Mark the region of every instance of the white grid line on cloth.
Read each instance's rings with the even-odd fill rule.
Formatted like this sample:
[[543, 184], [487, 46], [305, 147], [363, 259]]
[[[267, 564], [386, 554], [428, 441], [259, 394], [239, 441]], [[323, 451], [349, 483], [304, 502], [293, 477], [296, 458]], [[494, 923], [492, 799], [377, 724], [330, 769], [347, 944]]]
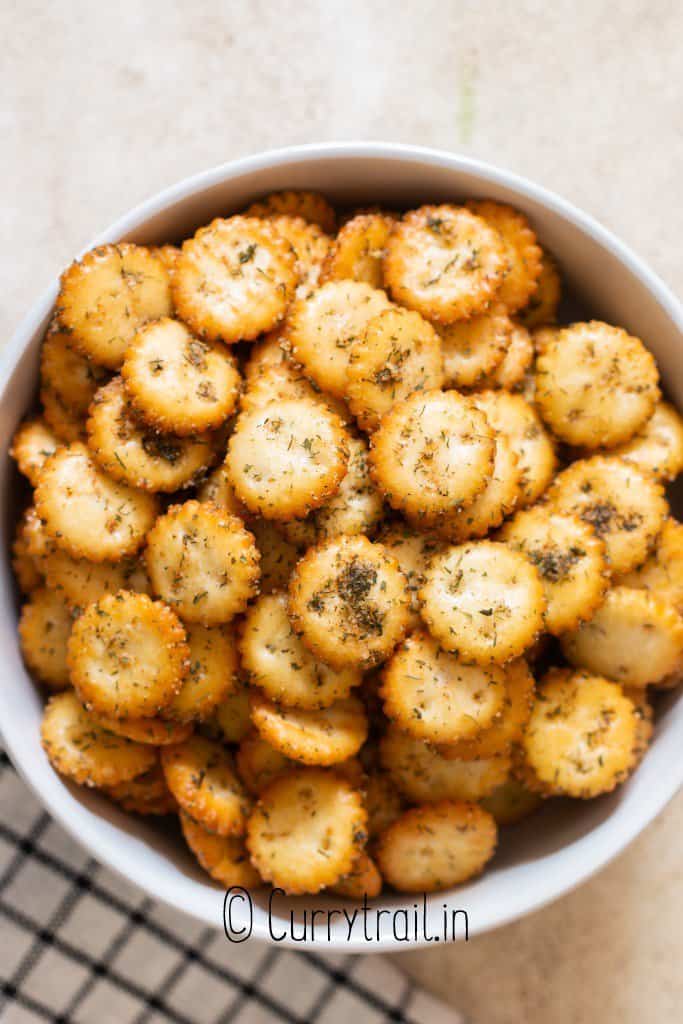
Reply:
[[[122, 990], [145, 1003], [148, 998], [143, 988], [112, 971], [104, 961], [90, 958], [84, 950], [71, 945], [45, 929], [32, 918], [9, 906], [0, 899], [0, 917], [4, 917], [25, 930], [36, 934], [44, 947], [53, 947], [75, 963], [88, 968], [91, 973], [86, 984], [95, 983], [98, 978], [106, 977]], [[59, 1014], [55, 1015], [50, 1007], [42, 1007], [42, 1015], [56, 1024], [70, 1024], [72, 1016]], [[21, 990], [4, 981], [2, 985], [2, 993], [7, 1002], [24, 996]], [[178, 1024], [194, 1024], [191, 1020], [164, 1008], [168, 1014], [168, 1018]], [[89, 990], [81, 991], [80, 986], [69, 1008], [69, 1012], [76, 1008]], [[126, 922], [126, 931], [134, 926], [132, 922]]]
[[[94, 963], [94, 967], [89, 976], [74, 994], [64, 1015], [67, 1020], [71, 1020], [78, 1009], [86, 999], [96, 985], [98, 977], [106, 970], [110, 978], [120, 984], [119, 977], [111, 972], [111, 965], [117, 954], [123, 947], [136, 928], [132, 914], [107, 947], [102, 957]], [[143, 899], [140, 906], [141, 913], [151, 909], [152, 904], [151, 900]]]
[[[35, 821], [28, 834], [24, 837], [17, 837], [11, 840], [17, 848], [15, 853], [0, 879], [0, 891], [4, 890], [11, 882], [22, 866], [27, 853], [35, 844], [50, 824], [50, 817], [44, 811]], [[7, 765], [6, 761], [0, 765], [0, 770]]]
[[[54, 1015], [51, 1008], [42, 1006], [33, 999], [30, 1008], [56, 1024], [71, 1024], [72, 1015], [88, 994], [98, 979], [106, 978], [117, 987], [137, 999], [142, 1006], [163, 1013], [166, 1018], [176, 1024], [195, 1024], [194, 1019], [173, 1010], [161, 996], [150, 994], [143, 988], [112, 969], [108, 962], [137, 927], [145, 925], [145, 919], [139, 915], [147, 913], [152, 906], [151, 900], [144, 900], [138, 910], [129, 912], [124, 925], [101, 959], [91, 958], [85, 950], [65, 941], [44, 927], [39, 922], [6, 903], [0, 898], [0, 918], [5, 918], [26, 931], [35, 935], [42, 948], [53, 947], [77, 964], [85, 965], [90, 973], [86, 983], [75, 994], [65, 1015]], [[249, 997], [263, 1004], [273, 1015], [274, 1019], [301, 1024], [300, 1018], [291, 1015], [286, 1008], [237, 979], [233, 980], [228, 977], [228, 973], [207, 961], [203, 966], [222, 981], [229, 981], [248, 990]], [[5, 1003], [12, 1001], [26, 1002], [25, 994], [8, 980], [3, 979], [1, 989]], [[193, 958], [183, 948], [183, 970]], [[182, 949], [182, 944], [175, 940], [174, 944]]]
[[309, 1024], [316, 1024], [321, 1014], [326, 1007], [334, 991], [339, 984], [346, 984], [347, 977], [352, 965], [350, 962], [346, 967], [337, 969], [335, 977], [328, 978], [327, 982], [309, 1013]]
[[133, 1024], [147, 1024], [154, 1011], [164, 995], [168, 996], [180, 980], [186, 968], [187, 962], [195, 960], [213, 940], [213, 931], [207, 927], [200, 935], [198, 940], [188, 948], [182, 957], [178, 958], [168, 973], [154, 991], [147, 1006], [141, 1009]]
[[[241, 1011], [248, 1001], [248, 996], [243, 988], [236, 996], [231, 1006], [217, 1019], [216, 1024], [234, 1024], [237, 1020]], [[250, 984], [259, 985], [280, 955], [279, 950], [270, 948], [265, 951], [252, 980]]]
[[[111, 945], [100, 958], [91, 958], [84, 949], [80, 949], [51, 932], [42, 924], [6, 902], [1, 894], [29, 859], [34, 858], [81, 889], [81, 898], [87, 893], [119, 911], [125, 918], [123, 929], [117, 934], [127, 936], [137, 926], [153, 934], [174, 948], [180, 955], [184, 968], [196, 958], [216, 980], [229, 983], [234, 988], [245, 988], [250, 999], [260, 1003], [279, 1021], [301, 1024], [300, 1019], [289, 1013], [286, 1006], [267, 996], [229, 971], [196, 954], [170, 931], [150, 921], [148, 915], [152, 902], [146, 899], [139, 907], [132, 908], [97, 884], [92, 878], [83, 878], [81, 874], [37, 845], [37, 841], [50, 823], [50, 817], [42, 812], [26, 836], [22, 836], [0, 821], [0, 836], [16, 846], [17, 852], [0, 880], [0, 917], [8, 920], [34, 935], [42, 948], [53, 946], [74, 962], [86, 965], [95, 980], [105, 977], [140, 1002], [141, 1008], [148, 1007], [179, 1024], [196, 1024], [193, 1020], [172, 1010], [161, 997], [149, 995], [145, 990], [110, 968], [106, 959]], [[68, 1016], [61, 1020], [51, 1009], [28, 997], [8, 979], [2, 978], [0, 990], [0, 1009], [13, 1000], [27, 1005], [28, 1009], [57, 1024], [72, 1024]], [[3, 752], [0, 770], [11, 770], [9, 760]], [[110, 955], [114, 956], [119, 947], [118, 943]]]
[[[85, 874], [77, 874], [55, 910], [47, 921], [46, 930], [47, 934], [53, 934], [61, 928], [75, 908], [81, 896], [82, 890], [82, 878], [88, 878]], [[44, 944], [39, 931], [34, 937], [32, 943], [12, 975], [9, 979], [9, 985], [15, 990], [21, 987], [28, 974], [32, 971], [38, 960]], [[96, 861], [90, 859], [85, 867], [93, 871], [97, 869]], [[0, 893], [5, 887], [0, 879]]]
[[[352, 976], [355, 965], [363, 958], [348, 955], [339, 966], [309, 952], [254, 946], [254, 970], [245, 978], [228, 964], [218, 963], [206, 954], [219, 933], [207, 927], [191, 943], [151, 917], [155, 905], [145, 897], [127, 900], [108, 889], [101, 868], [90, 858], [78, 869], [50, 849], [45, 836], [52, 819], [35, 802], [36, 814], [21, 832], [9, 825], [10, 814], [0, 824], [0, 838], [15, 850], [0, 880], [0, 930], [3, 920], [31, 936], [30, 944], [8, 978], [0, 968], [0, 1011], [15, 1004], [39, 1021], [48, 1020], [55, 1024], [103, 1024], [107, 1019], [119, 1024], [243, 1024], [252, 1020], [298, 1024], [316, 1024], [318, 1020], [347, 1022], [340, 995], [346, 993], [365, 1008], [358, 1019], [415, 1024], [425, 1018], [409, 1014], [414, 987], [388, 964], [383, 965], [400, 979], [397, 998], [370, 989]], [[68, 886], [44, 922], [4, 898], [8, 886], [20, 879], [24, 865], [37, 863]], [[122, 919], [98, 956], [58, 934], [83, 900], [93, 900]], [[80, 969], [79, 980], [62, 1008], [49, 1006], [26, 988], [26, 983], [49, 949]], [[176, 957], [152, 987], [119, 971], [115, 960], [128, 941], [140, 934], [152, 937]], [[321, 984], [304, 1016], [291, 1010], [280, 997], [266, 991], [263, 982], [278, 963], [283, 963], [294, 985], [304, 963], [313, 982], [317, 976]], [[209, 1000], [187, 1006], [188, 995], [181, 996], [180, 987], [197, 983], [194, 972], [214, 987], [213, 1001], [229, 998], [229, 1005], [211, 1009]], [[106, 989], [126, 1000], [126, 1013], [104, 1018], [92, 1008], [106, 997]], [[9, 773], [19, 782], [6, 755], [0, 750], [0, 774]], [[447, 1011], [443, 1021], [458, 1021], [458, 1016]], [[32, 800], [24, 789], [23, 801]], [[337, 1001], [340, 1016], [334, 1016]]]
[[[406, 1019], [399, 1005], [390, 1005], [379, 995], [350, 976], [351, 971], [358, 957], [349, 957], [349, 967], [336, 968], [329, 965], [324, 960], [306, 952], [300, 951], [296, 953], [327, 975], [331, 983], [331, 988], [341, 985], [366, 1002], [372, 1008], [385, 1014], [388, 1021], [402, 1022]], [[411, 982], [407, 982], [411, 988]]]

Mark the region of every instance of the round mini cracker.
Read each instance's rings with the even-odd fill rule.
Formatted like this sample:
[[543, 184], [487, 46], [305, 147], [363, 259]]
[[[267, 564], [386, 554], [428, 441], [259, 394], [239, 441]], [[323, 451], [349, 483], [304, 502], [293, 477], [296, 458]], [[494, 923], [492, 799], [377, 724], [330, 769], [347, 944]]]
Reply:
[[147, 745], [136, 743], [107, 731], [99, 726], [83, 707], [72, 690], [52, 696], [45, 709], [41, 727], [41, 743], [54, 770], [82, 785], [104, 787], [132, 780], [153, 767], [157, 757], [155, 749]]
[[224, 888], [238, 887], [251, 890], [260, 887], [263, 883], [258, 873], [251, 862], [242, 837], [217, 835], [209, 831], [181, 810], [179, 818], [184, 838], [188, 846], [203, 869]]
[[638, 722], [635, 707], [617, 684], [587, 673], [554, 668], [544, 677], [522, 744], [525, 759], [545, 794], [587, 799], [610, 791], [626, 777], [634, 765]]
[[378, 427], [383, 415], [389, 411], [395, 403], [415, 392], [440, 388], [443, 380], [443, 367], [440, 338], [432, 326], [417, 313], [400, 308], [386, 309], [368, 322], [361, 340], [353, 345], [347, 371], [346, 399], [362, 430], [373, 431]]
[[207, 502], [213, 504], [223, 511], [238, 516], [243, 517], [248, 513], [243, 504], [237, 497], [230, 479], [227, 465], [223, 461], [200, 483], [197, 489], [197, 499], [201, 502]]
[[48, 586], [58, 592], [74, 614], [79, 614], [89, 605], [99, 600], [107, 594], [115, 594], [122, 589], [139, 593], [150, 593], [150, 585], [142, 562], [138, 557], [123, 559], [118, 562], [91, 562], [86, 559], [75, 559], [65, 551], [53, 544], [42, 557], [41, 564]]
[[577, 323], [558, 331], [537, 359], [535, 401], [541, 415], [556, 437], [571, 445], [588, 449], [611, 448], [626, 441], [641, 430], [651, 415], [660, 396], [657, 367], [654, 358], [641, 341], [619, 328], [597, 321]]
[[574, 462], [557, 476], [547, 493], [548, 502], [559, 512], [575, 514], [591, 526], [604, 542], [610, 571], [616, 574], [625, 573], [643, 563], [652, 549], [663, 526], [668, 510], [662, 486], [648, 473], [618, 457], [600, 455]]
[[367, 817], [360, 794], [347, 782], [333, 773], [320, 769], [307, 768], [298, 770], [276, 780], [264, 790], [249, 819], [247, 831], [247, 844], [253, 864], [266, 881], [292, 895], [317, 892], [336, 883], [351, 870], [365, 843]]
[[183, 436], [194, 435], [220, 426], [232, 413], [236, 405], [240, 389], [240, 377], [233, 355], [221, 343], [203, 341], [193, 336], [183, 323], [168, 317], [147, 325], [135, 334], [126, 352], [121, 372], [128, 396], [139, 415], [157, 431]]
[[48, 554], [56, 548], [56, 542], [47, 532], [43, 522], [37, 512], [35, 506], [31, 505], [25, 509], [17, 525], [18, 535], [20, 535], [26, 551], [34, 561], [36, 569], [44, 576], [45, 570], [45, 560]]
[[482, 312], [488, 307], [501, 285], [505, 269], [505, 251], [500, 234], [488, 226], [484, 220], [461, 207], [444, 204], [440, 206], [425, 206], [407, 213], [395, 226], [388, 240], [384, 264], [384, 279], [393, 298], [401, 304], [436, 322], [450, 323]]
[[493, 229], [498, 232], [503, 241], [506, 264], [504, 276], [497, 298], [503, 303], [510, 313], [514, 313], [526, 305], [530, 298], [536, 291], [542, 268], [542, 251], [527, 219], [523, 214], [509, 205], [489, 200], [469, 200], [466, 205], [469, 210], [480, 217]]
[[379, 755], [381, 765], [399, 792], [411, 803], [428, 803], [446, 799], [479, 800], [493, 791], [509, 774], [511, 763], [510, 758], [505, 755], [479, 759], [456, 759], [444, 756], [440, 749], [402, 731], [395, 725], [390, 725], [379, 742]]
[[338, 415], [345, 425], [353, 423], [353, 417], [344, 402], [324, 391], [305, 375], [301, 367], [288, 357], [287, 361], [275, 366], [267, 366], [261, 373], [247, 380], [240, 402], [240, 412], [251, 412], [282, 401], [303, 399], [316, 401]]
[[190, 485], [214, 459], [214, 439], [207, 434], [190, 437], [159, 433], [137, 417], [131, 407], [121, 377], [116, 377], [97, 391], [93, 399], [87, 424], [88, 446], [97, 462], [109, 476], [138, 489], [155, 492], [173, 492]]
[[230, 344], [242, 340], [251, 340], [276, 326], [284, 316], [297, 284], [295, 257], [289, 245], [268, 222], [252, 217], [235, 216], [227, 219], [218, 218], [198, 230], [193, 237], [184, 242], [173, 278], [173, 299], [178, 315], [197, 337]]
[[460, 543], [473, 538], [482, 538], [502, 523], [505, 517], [513, 512], [521, 495], [522, 473], [518, 458], [509, 440], [505, 435], [498, 433], [495, 440], [496, 449], [493, 467], [490, 478], [482, 492], [467, 507], [449, 515], [436, 525], [436, 530], [440, 538]]
[[253, 537], [245, 528], [241, 519], [222, 511], [212, 504], [190, 500], [181, 505], [171, 506], [164, 516], [159, 517], [148, 536], [145, 554], [147, 568], [154, 592], [188, 622], [212, 625], [228, 622], [245, 608], [249, 599], [256, 594], [259, 576], [259, 555]]
[[487, 390], [473, 393], [469, 398], [485, 416], [492, 429], [506, 437], [516, 455], [521, 473], [518, 507], [524, 507], [537, 501], [548, 487], [556, 471], [557, 458], [553, 442], [532, 405], [521, 394], [512, 394], [502, 390]]
[[130, 780], [104, 787], [104, 793], [126, 812], [146, 816], [166, 816], [177, 812], [177, 803], [168, 790], [158, 757], [152, 768]]
[[209, 831], [221, 836], [240, 836], [244, 834], [251, 801], [235, 773], [232, 755], [224, 745], [195, 734], [183, 742], [163, 747], [161, 751], [161, 763], [169, 789], [183, 811]]
[[479, 384], [487, 374], [491, 374], [502, 362], [512, 337], [514, 325], [503, 306], [496, 304], [485, 312], [465, 320], [438, 327], [441, 343], [445, 382], [448, 387], [459, 389], [473, 387]]
[[180, 247], [169, 243], [150, 247], [150, 251], [163, 263], [171, 279], [173, 277], [180, 253]]
[[429, 525], [468, 505], [483, 491], [493, 467], [495, 452], [494, 434], [485, 417], [470, 400], [454, 391], [433, 390], [414, 394], [396, 404], [384, 418], [379, 428], [372, 436], [370, 462], [375, 481], [389, 503], [415, 523]]
[[64, 406], [71, 408], [74, 414], [79, 417], [85, 416], [97, 388], [107, 381], [108, 371], [80, 353], [73, 347], [69, 334], [59, 329], [58, 324], [53, 323], [48, 329], [41, 348], [40, 372], [41, 388], [54, 394]]
[[545, 623], [547, 631], [554, 635], [559, 635], [589, 618], [602, 601], [608, 586], [608, 577], [605, 545], [590, 525], [574, 514], [553, 512], [552, 506], [541, 505], [520, 512], [502, 528], [498, 536], [511, 547], [522, 552], [539, 571], [546, 598]]
[[287, 341], [294, 359], [303, 366], [304, 372], [317, 386], [335, 397], [344, 399], [346, 393], [348, 368], [354, 347], [362, 338], [368, 324], [376, 315], [390, 307], [389, 299], [384, 292], [363, 282], [347, 281], [331, 281], [322, 285], [305, 299], [297, 301], [292, 307], [288, 316]]
[[319, 401], [333, 409], [347, 422], [352, 418], [340, 399], [336, 399], [324, 392], [305, 375], [300, 365], [292, 359], [288, 340], [289, 318], [280, 327], [268, 333], [254, 345], [244, 366], [245, 385], [240, 404], [241, 409], [246, 410], [283, 399], [301, 397], [317, 397]]
[[186, 629], [189, 652], [189, 667], [181, 687], [164, 711], [164, 717], [179, 722], [205, 721], [237, 688], [239, 666], [235, 636], [231, 626], [207, 626], [196, 623], [187, 623]]
[[376, 288], [383, 288], [383, 260], [389, 236], [396, 218], [377, 212], [358, 213], [345, 222], [335, 238], [322, 270], [321, 280], [346, 280], [363, 281]]
[[683, 613], [683, 525], [672, 518], [667, 518], [651, 554], [641, 565], [627, 573], [614, 576], [614, 585], [646, 590], [671, 603], [679, 612]]
[[469, 737], [453, 743], [439, 746], [439, 752], [445, 759], [454, 759], [475, 760], [493, 758], [510, 754], [513, 747], [521, 738], [532, 711], [535, 689], [535, 681], [525, 658], [518, 658], [504, 666], [504, 685], [505, 693], [502, 707], [496, 714], [490, 724]]
[[683, 664], [683, 616], [664, 599], [648, 591], [619, 586], [608, 591], [603, 603], [590, 619], [562, 637], [562, 649], [570, 663], [580, 668], [628, 686], [643, 686], [654, 683], [668, 676]]
[[19, 470], [28, 480], [32, 487], [37, 486], [41, 470], [47, 460], [57, 449], [60, 445], [60, 440], [44, 420], [40, 418], [33, 418], [22, 422], [14, 434], [11, 443], [9, 453], [16, 463]]
[[637, 718], [635, 750], [636, 765], [640, 764], [650, 745], [654, 732], [654, 710], [649, 698], [651, 692], [645, 687], [632, 687], [624, 686], [622, 688], [625, 696], [633, 703]]
[[493, 816], [476, 804], [462, 801], [444, 801], [432, 805], [413, 808], [405, 812], [378, 838], [375, 855], [382, 875], [388, 883], [401, 892], [421, 893], [443, 891], [479, 875], [495, 852], [497, 840], [497, 828]]
[[287, 519], [301, 517], [323, 504], [338, 488], [347, 469], [349, 453], [344, 428], [338, 417], [317, 401], [308, 398], [279, 402], [239, 416], [230, 440], [226, 462], [237, 497], [252, 511], [270, 519]]
[[367, 829], [369, 841], [373, 840], [391, 824], [401, 813], [403, 809], [403, 799], [387, 774], [379, 770], [372, 770], [367, 775], [362, 786], [364, 805], [368, 815]]
[[73, 264], [62, 274], [61, 286], [56, 305], [58, 323], [68, 334], [73, 347], [96, 363], [113, 370], [120, 368], [127, 346], [137, 329], [149, 321], [172, 315], [172, 304], [169, 274], [163, 262], [147, 248], [129, 243], [98, 246]]
[[242, 368], [243, 377], [246, 385], [253, 383], [272, 369], [276, 371], [283, 370], [295, 369], [287, 350], [286, 338], [287, 332], [285, 323], [265, 334], [249, 348], [248, 357]]
[[188, 668], [189, 651], [184, 628], [172, 610], [161, 602], [152, 600], [146, 595], [120, 591], [89, 606], [75, 622], [68, 643], [68, 663], [72, 683], [84, 705], [101, 714], [121, 718], [139, 718], [153, 716], [164, 709], [179, 690]]
[[277, 750], [261, 736], [256, 729], [252, 729], [241, 740], [235, 755], [236, 766], [239, 775], [246, 788], [251, 794], [256, 796], [266, 788], [275, 779], [287, 773], [295, 766], [294, 762]]
[[335, 494], [310, 517], [313, 521], [316, 540], [320, 541], [330, 539], [337, 535], [371, 534], [381, 519], [385, 509], [383, 499], [375, 485], [370, 472], [368, 444], [363, 438], [349, 435], [347, 441], [349, 456], [346, 472]]
[[192, 725], [174, 722], [162, 717], [118, 718], [113, 716], [98, 714], [91, 709], [90, 713], [97, 724], [115, 734], [132, 740], [159, 748], [171, 744], [185, 741], [192, 733]]
[[316, 522], [316, 512], [302, 519], [294, 519], [287, 521], [271, 521], [277, 531], [291, 544], [297, 549], [298, 557], [309, 548], [314, 546], [318, 541]]
[[21, 649], [24, 660], [31, 673], [43, 684], [53, 691], [66, 688], [70, 682], [67, 661], [67, 646], [73, 623], [73, 619], [68, 607], [58, 592], [47, 587], [39, 587], [32, 592], [28, 601], [22, 605], [18, 628]]
[[44, 573], [41, 563], [43, 559], [35, 557], [29, 546], [29, 516], [35, 516], [35, 510], [29, 509], [25, 510], [16, 525], [15, 534], [11, 549], [13, 574], [20, 590], [23, 594], [28, 595], [38, 588], [44, 581]]
[[270, 218], [270, 223], [289, 245], [295, 257], [298, 282], [296, 290], [296, 297], [306, 297], [318, 284], [321, 279], [324, 264], [332, 246], [332, 240], [318, 225], [308, 222], [301, 217], [284, 214]]
[[364, 851], [357, 859], [349, 872], [328, 890], [335, 895], [348, 899], [358, 901], [374, 899], [378, 897], [382, 889], [382, 877], [375, 863]]
[[386, 658], [407, 632], [409, 621], [409, 597], [406, 593], [406, 582], [395, 559], [379, 544], [374, 544], [361, 534], [354, 537], [337, 537], [308, 551], [297, 565], [289, 585], [289, 613], [293, 626], [316, 657], [339, 669], [355, 666], [367, 668]]
[[426, 574], [426, 579], [419, 595], [422, 605], [421, 613], [431, 632], [446, 650], [456, 653], [464, 660], [471, 660], [481, 664], [504, 663], [521, 654], [531, 646], [543, 628], [546, 603], [542, 582], [538, 571], [524, 555], [500, 543], [489, 541], [479, 541], [451, 547], [432, 560]]
[[497, 388], [513, 391], [522, 385], [526, 376], [529, 372], [534, 358], [534, 346], [531, 336], [525, 327], [514, 321], [509, 342], [502, 361], [497, 365], [493, 371], [485, 375], [478, 386], [489, 388]]
[[431, 557], [443, 549], [443, 543], [431, 534], [420, 532], [400, 520], [394, 522], [390, 521], [381, 531], [377, 539], [397, 561], [400, 569], [406, 579], [411, 610], [410, 631], [423, 627], [419, 614], [420, 603], [418, 593], [425, 580], [425, 573]]
[[283, 591], [261, 596], [248, 608], [241, 628], [239, 646], [242, 666], [251, 684], [257, 686], [272, 700], [286, 706], [314, 709], [325, 708], [348, 696], [352, 688], [361, 684], [361, 672], [353, 667], [336, 670], [315, 659], [295, 633], [288, 616], [288, 596]]
[[292, 760], [304, 764], [324, 767], [341, 763], [356, 755], [367, 738], [368, 724], [363, 704], [357, 697], [343, 698], [328, 706], [318, 709], [282, 706], [275, 703], [258, 691], [253, 691], [250, 696], [250, 708], [251, 720], [261, 736], [280, 753]]
[[354, 419], [343, 401], [321, 391], [319, 387], [308, 379], [301, 370], [291, 360], [278, 366], [271, 366], [265, 369], [263, 373], [248, 380], [240, 400], [240, 412], [249, 413], [263, 409], [267, 406], [291, 400], [306, 400], [315, 402], [336, 414], [344, 424], [350, 424]]
[[557, 313], [562, 294], [562, 284], [559, 267], [553, 256], [547, 251], [542, 249], [540, 274], [537, 280], [537, 286], [526, 305], [518, 312], [519, 320], [530, 330], [540, 326], [555, 323], [557, 319]]
[[70, 444], [75, 441], [85, 440], [85, 433], [86, 417], [81, 413], [76, 411], [57, 393], [48, 388], [42, 387], [39, 396], [43, 417], [48, 426], [61, 443]]
[[[561, 328], [557, 326], [546, 325], [533, 330], [532, 335], [532, 339], [535, 353], [539, 355], [543, 353], [549, 345], [553, 344], [557, 337], [558, 333]], [[533, 389], [535, 393], [535, 378], [533, 378]]]
[[58, 449], [43, 467], [35, 494], [36, 509], [49, 536], [75, 558], [86, 558], [94, 562], [119, 560], [136, 552], [142, 544], [157, 515], [158, 506], [156, 497], [114, 480], [103, 472], [85, 445], [77, 442], [67, 447]]
[[503, 706], [505, 695], [505, 672], [497, 666], [484, 667], [464, 664], [458, 658], [442, 649], [436, 640], [423, 630], [410, 635], [394, 653], [383, 669], [381, 686], [379, 692], [387, 717], [412, 736], [433, 743], [451, 743], [471, 736], [490, 725]]
[[499, 827], [511, 826], [528, 817], [541, 807], [543, 800], [542, 796], [526, 788], [523, 783], [512, 775], [488, 796], [482, 799], [480, 806], [491, 814]]
[[249, 701], [249, 688], [239, 680], [236, 687], [218, 706], [209, 720], [205, 723], [212, 735], [216, 735], [224, 741], [230, 744], [239, 744], [251, 729], [251, 723]]
[[248, 517], [248, 528], [253, 535], [260, 555], [260, 573], [259, 594], [267, 594], [287, 588], [291, 575], [300, 556], [299, 548], [288, 541], [274, 522], [258, 517]]
[[[349, 434], [347, 440], [349, 453], [348, 466], [336, 494], [321, 507], [302, 519], [275, 522], [275, 526], [292, 546], [300, 552], [322, 541], [328, 541], [341, 534], [352, 537], [358, 534], [372, 535], [385, 510], [384, 501], [370, 473], [370, 452], [367, 439]], [[261, 583], [261, 593], [265, 591]]]
[[683, 419], [674, 407], [666, 402], [660, 401], [655, 407], [654, 412], [641, 429], [628, 441], [612, 450], [615, 454], [651, 473], [658, 479], [664, 482], [673, 481], [683, 470]]
[[305, 221], [317, 225], [328, 234], [334, 233], [336, 226], [336, 215], [334, 209], [325, 197], [315, 191], [297, 190], [285, 190], [271, 193], [252, 203], [245, 212], [247, 217], [276, 218], [281, 216], [300, 217]]

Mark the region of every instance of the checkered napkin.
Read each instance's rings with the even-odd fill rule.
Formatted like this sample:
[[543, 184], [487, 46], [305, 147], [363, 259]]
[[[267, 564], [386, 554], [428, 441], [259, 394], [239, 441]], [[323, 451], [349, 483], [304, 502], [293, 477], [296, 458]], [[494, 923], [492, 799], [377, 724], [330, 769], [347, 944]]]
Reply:
[[99, 865], [52, 820], [16, 774], [4, 752], [0, 752], [0, 1024], [162, 1024], [281, 1024], [380, 1024], [391, 1021], [419, 1024], [459, 1024], [461, 1018], [410, 983], [388, 960], [378, 956], [324, 955], [278, 949], [251, 942], [229, 946], [224, 935], [154, 902]]

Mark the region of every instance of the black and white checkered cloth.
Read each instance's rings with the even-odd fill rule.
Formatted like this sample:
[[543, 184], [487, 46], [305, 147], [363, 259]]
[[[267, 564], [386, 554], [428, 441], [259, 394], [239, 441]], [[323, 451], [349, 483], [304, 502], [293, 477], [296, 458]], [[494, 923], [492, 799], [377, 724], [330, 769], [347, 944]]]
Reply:
[[391, 1021], [413, 1024], [458, 1024], [459, 1016], [413, 985], [385, 958], [376, 956], [324, 955], [277, 949], [253, 942], [229, 946], [224, 935], [154, 902], [98, 864], [51, 819], [16, 774], [4, 752], [0, 751], [0, 1018], [1, 1024], [162, 1024], [349, 1024], [381, 1024]]

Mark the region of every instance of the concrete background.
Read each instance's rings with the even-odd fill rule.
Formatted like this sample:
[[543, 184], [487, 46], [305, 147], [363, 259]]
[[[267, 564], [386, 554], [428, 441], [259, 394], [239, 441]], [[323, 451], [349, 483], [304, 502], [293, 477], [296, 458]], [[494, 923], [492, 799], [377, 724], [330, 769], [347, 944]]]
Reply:
[[[1, 0], [0, 20], [3, 54], [0, 71], [0, 114], [3, 250], [0, 337], [6, 337], [35, 296], [88, 238], [139, 200], [186, 174], [240, 155], [284, 144], [337, 139], [384, 139], [438, 146], [478, 156], [530, 176], [588, 210], [630, 243], [679, 294], [682, 287], [680, 182], [683, 148], [681, 128], [683, 7], [674, 0], [584, 0], [516, 3], [361, 0], [237, 0], [233, 3], [120, 0], [115, 5], [69, 0], [59, 3]], [[474, 1024], [641, 1024], [673, 1024], [680, 1020], [683, 899], [681, 864], [681, 796], [628, 852], [580, 891], [515, 925], [460, 947], [400, 956], [402, 966], [465, 1011]]]

